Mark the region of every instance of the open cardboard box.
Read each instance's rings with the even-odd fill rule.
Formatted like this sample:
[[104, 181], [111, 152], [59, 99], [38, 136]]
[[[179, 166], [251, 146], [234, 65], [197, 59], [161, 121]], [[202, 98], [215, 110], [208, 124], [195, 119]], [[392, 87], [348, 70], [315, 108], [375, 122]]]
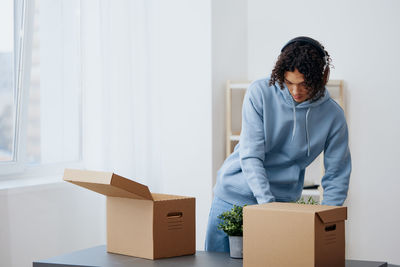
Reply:
[[311, 205], [291, 203], [281, 203], [275, 202], [266, 204], [246, 206], [243, 212], [243, 259], [244, 267], [262, 266], [299, 267], [308, 267], [312, 266], [329, 267], [345, 267], [345, 221], [347, 218], [347, 207], [342, 207], [319, 205]]
[[195, 253], [195, 198], [171, 195], [150, 193], [148, 187], [110, 172], [104, 172], [69, 169], [64, 170], [64, 180], [107, 196], [107, 251], [109, 252], [151, 259], [170, 257], [193, 254]]

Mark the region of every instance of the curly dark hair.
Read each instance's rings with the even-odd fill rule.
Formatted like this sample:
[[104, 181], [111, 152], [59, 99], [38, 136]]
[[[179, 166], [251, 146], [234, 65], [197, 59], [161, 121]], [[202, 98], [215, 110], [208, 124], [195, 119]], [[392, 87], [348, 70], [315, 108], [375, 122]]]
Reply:
[[321, 44], [321, 48], [325, 51], [325, 57], [321, 57], [321, 55], [317, 48], [307, 42], [297, 41], [286, 46], [281, 53], [278, 58], [274, 68], [273, 68], [269, 85], [271, 86], [277, 82], [283, 90], [284, 77], [286, 71], [290, 71], [291, 72], [297, 70], [304, 75], [305, 82], [311, 101], [315, 101], [324, 96], [325, 92], [325, 86], [328, 81], [331, 62], [332, 61], [329, 54]]

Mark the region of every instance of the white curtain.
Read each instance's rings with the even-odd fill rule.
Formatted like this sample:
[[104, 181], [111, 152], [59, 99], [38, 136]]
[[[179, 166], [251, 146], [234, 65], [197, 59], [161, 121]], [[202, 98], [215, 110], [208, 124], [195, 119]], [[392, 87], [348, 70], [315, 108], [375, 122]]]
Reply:
[[83, 123], [84, 129], [83, 151], [86, 168], [90, 169], [111, 171], [149, 185], [156, 190], [162, 186], [159, 181], [155, 182], [155, 178], [160, 178], [160, 155], [157, 149], [160, 140], [159, 117], [159, 102], [157, 80], [157, 52], [154, 48], [157, 43], [157, 7], [152, 0], [86, 0], [82, 1], [81, 14], [82, 64], [83, 112], [84, 116]]
[[84, 0], [81, 7], [82, 75], [84, 126], [83, 152], [86, 169], [112, 171], [148, 185], [152, 192], [192, 196], [196, 197], [196, 215], [197, 247], [202, 249], [212, 193], [212, 147], [211, 32], [211, 2], [200, 0], [194, 1], [176, 0]]

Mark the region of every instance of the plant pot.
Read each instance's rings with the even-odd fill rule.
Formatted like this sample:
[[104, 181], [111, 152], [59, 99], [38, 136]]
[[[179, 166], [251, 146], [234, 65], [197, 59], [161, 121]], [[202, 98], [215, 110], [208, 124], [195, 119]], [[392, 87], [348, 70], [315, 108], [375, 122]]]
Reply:
[[243, 258], [243, 236], [229, 236], [230, 255], [230, 257], [235, 258]]

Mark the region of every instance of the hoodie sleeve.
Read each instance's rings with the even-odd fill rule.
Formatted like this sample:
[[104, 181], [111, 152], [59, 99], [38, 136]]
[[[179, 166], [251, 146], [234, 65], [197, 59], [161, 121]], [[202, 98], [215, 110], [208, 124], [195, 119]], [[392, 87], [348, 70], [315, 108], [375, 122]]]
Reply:
[[263, 97], [256, 84], [252, 84], [249, 88], [244, 98], [242, 110], [242, 127], [240, 139], [240, 161], [241, 167], [248, 184], [259, 204], [276, 201], [270, 190], [270, 186], [264, 166], [265, 152], [265, 137], [263, 119]]
[[325, 147], [324, 156], [325, 174], [322, 178], [322, 186], [324, 190], [322, 205], [342, 206], [347, 196], [347, 195], [351, 170], [351, 157], [348, 145], [348, 131], [345, 119], [343, 114], [341, 122], [335, 130], [334, 128], [332, 132], [328, 137]]

